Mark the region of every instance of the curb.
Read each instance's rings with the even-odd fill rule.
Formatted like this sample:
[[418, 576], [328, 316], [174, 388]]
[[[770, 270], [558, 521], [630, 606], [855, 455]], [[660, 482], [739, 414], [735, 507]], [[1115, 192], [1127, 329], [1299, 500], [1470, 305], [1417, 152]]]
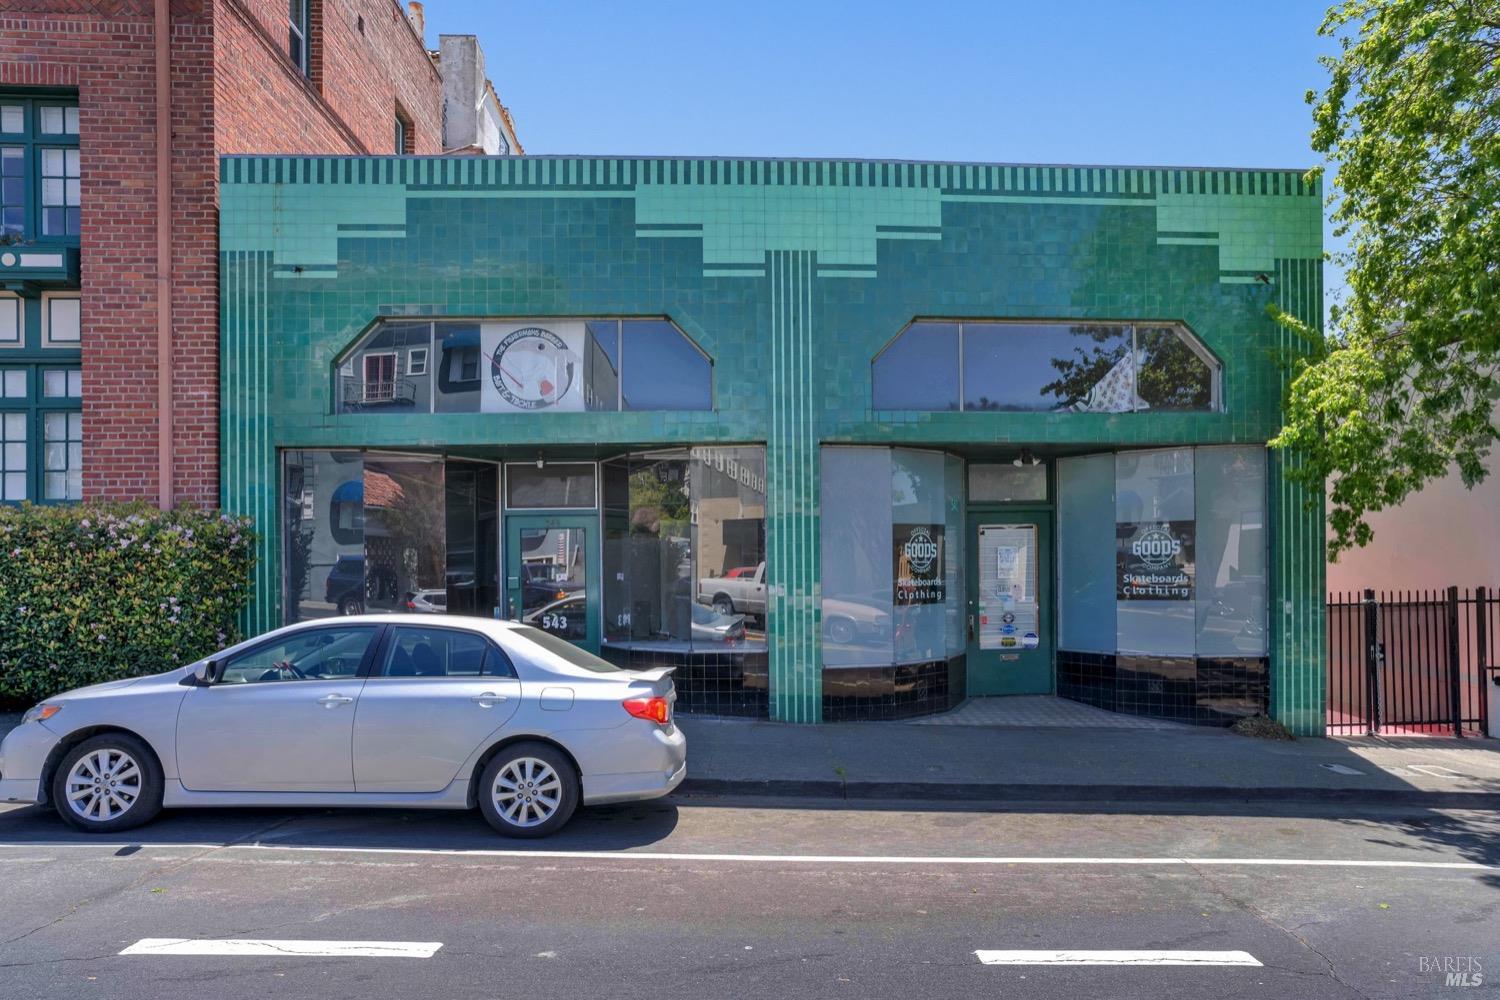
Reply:
[[1299, 786], [1259, 786], [1251, 787], [1136, 785], [1047, 785], [1016, 783], [887, 782], [820, 780], [688, 778], [673, 792], [674, 797], [713, 796], [738, 796], [763, 798], [932, 801], [937, 802], [1166, 803], [1244, 803], [1267, 802], [1413, 806], [1500, 811], [1500, 792], [1465, 792], [1392, 789], [1326, 788]]

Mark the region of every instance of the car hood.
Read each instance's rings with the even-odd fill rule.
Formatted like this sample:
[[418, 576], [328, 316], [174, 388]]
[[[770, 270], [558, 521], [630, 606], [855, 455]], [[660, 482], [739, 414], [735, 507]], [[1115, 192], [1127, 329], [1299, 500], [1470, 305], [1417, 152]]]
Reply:
[[70, 690], [47, 700], [52, 701], [59, 701], [103, 695], [122, 690], [147, 681], [176, 679], [181, 676], [186, 668], [179, 668], [158, 674], [115, 680]]

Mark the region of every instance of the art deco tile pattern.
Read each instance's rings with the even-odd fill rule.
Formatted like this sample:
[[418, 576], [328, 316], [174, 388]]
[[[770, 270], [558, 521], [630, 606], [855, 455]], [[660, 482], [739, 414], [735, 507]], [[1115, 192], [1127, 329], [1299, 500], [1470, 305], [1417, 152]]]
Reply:
[[[245, 625], [258, 630], [279, 622], [278, 447], [436, 448], [495, 455], [542, 446], [598, 454], [649, 444], [766, 443], [768, 470], [767, 539], [774, 609], [770, 622], [770, 714], [782, 720], [817, 721], [822, 711], [819, 659], [819, 516], [818, 445], [823, 442], [930, 444], [957, 449], [1006, 443], [1082, 447], [1267, 441], [1277, 429], [1282, 377], [1272, 355], [1283, 339], [1264, 311], [1270, 301], [1315, 320], [1320, 311], [1321, 195], [1295, 172], [748, 159], [230, 157], [221, 162], [223, 500], [228, 509], [253, 514], [262, 534], [255, 599]], [[551, 316], [668, 314], [714, 358], [715, 411], [524, 415], [335, 415], [331, 360], [378, 316]], [[884, 413], [871, 409], [869, 362], [883, 344], [915, 317], [1181, 319], [1224, 363], [1223, 413]], [[1277, 474], [1274, 487], [1273, 711], [1302, 733], [1322, 725], [1320, 497], [1303, 497]]]

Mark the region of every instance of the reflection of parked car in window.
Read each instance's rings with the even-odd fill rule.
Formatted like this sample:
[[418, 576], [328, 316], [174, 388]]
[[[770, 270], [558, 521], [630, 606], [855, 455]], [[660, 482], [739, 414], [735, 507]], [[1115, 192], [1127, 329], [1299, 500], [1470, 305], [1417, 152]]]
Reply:
[[872, 640], [885, 638], [891, 626], [889, 595], [881, 594], [867, 597], [823, 598], [822, 605], [823, 635], [828, 642], [838, 645], [848, 645], [864, 639]]
[[345, 615], [361, 614], [364, 610], [364, 576], [365, 562], [363, 554], [338, 555], [336, 562], [330, 569], [325, 582], [325, 601], [336, 607], [339, 613]]
[[544, 605], [523, 615], [522, 622], [563, 638], [572, 639], [586, 639], [587, 625], [585, 616], [586, 610], [586, 595], [580, 591]]
[[405, 610], [416, 613], [446, 613], [447, 607], [447, 589], [425, 589], [406, 593], [402, 602]]
[[765, 563], [761, 562], [750, 576], [701, 578], [698, 587], [698, 600], [713, 607], [720, 614], [731, 615], [738, 613], [763, 616], [766, 610]]
[[522, 569], [523, 607], [534, 607], [567, 597], [574, 592], [584, 590], [584, 581], [554, 578], [556, 564], [546, 563], [524, 563]]
[[725, 574], [725, 578], [730, 579], [737, 579], [745, 577], [753, 577], [758, 567], [752, 566], [747, 567], [738, 567], [731, 569]]
[[710, 642], [728, 645], [738, 645], [746, 640], [745, 619], [743, 615], [726, 615], [702, 605], [695, 604], [692, 609], [691, 638], [693, 642]]

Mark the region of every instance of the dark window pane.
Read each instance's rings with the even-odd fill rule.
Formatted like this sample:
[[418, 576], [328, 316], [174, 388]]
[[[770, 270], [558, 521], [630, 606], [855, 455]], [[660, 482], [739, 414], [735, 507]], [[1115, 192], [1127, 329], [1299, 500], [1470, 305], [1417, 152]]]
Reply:
[[520, 556], [522, 563], [522, 622], [564, 639], [580, 641], [588, 637], [588, 601], [587, 572], [588, 530], [581, 528], [522, 529], [519, 533]]
[[66, 209], [66, 233], [69, 235], [78, 235], [80, 232], [81, 215], [79, 207], [70, 207]]
[[595, 504], [595, 470], [593, 464], [575, 464], [562, 463], [538, 468], [527, 465], [511, 465], [507, 467], [506, 480], [507, 506], [511, 508], [593, 508]]
[[0, 198], [6, 205], [16, 205], [22, 203], [24, 196], [24, 179], [17, 177], [6, 177], [0, 185]]
[[43, 210], [43, 234], [56, 235], [64, 234], [66, 222], [64, 209], [57, 207], [48, 207]]
[[498, 527], [497, 506], [499, 469], [494, 465], [449, 460], [445, 475], [447, 540], [446, 584], [447, 588], [446, 610], [450, 614], [490, 616], [498, 602]]
[[707, 410], [712, 408], [712, 365], [670, 321], [626, 321], [622, 324], [623, 380], [624, 408], [632, 410]]
[[306, 619], [361, 612], [364, 608], [363, 461], [356, 452], [288, 451], [285, 455], [283, 505], [283, 543], [285, 547], [285, 620], [289, 623]]
[[1117, 324], [1079, 324], [969, 323], [964, 326], [965, 409], [975, 410], [1010, 411], [1052, 411], [1060, 409], [1118, 412], [1134, 408], [1129, 382], [1129, 327]]
[[481, 404], [481, 337], [479, 324], [441, 324], [437, 325], [437, 355], [435, 364], [429, 363], [429, 370], [435, 367], [436, 381], [435, 408], [437, 412], [479, 412]]
[[874, 361], [872, 373], [872, 396], [874, 409], [905, 410], [953, 410], [959, 407], [958, 324], [936, 323], [914, 323]]
[[687, 452], [677, 450], [637, 454], [606, 464], [604, 572], [605, 582], [605, 637], [609, 641], [664, 642], [685, 648], [691, 640], [694, 599], [692, 506], [689, 496], [689, 460]]
[[382, 661], [375, 670], [375, 676], [394, 677], [480, 677], [489, 643], [483, 637], [475, 633], [443, 628], [398, 627], [393, 629]]
[[443, 462], [367, 457], [363, 476], [364, 524], [364, 550], [366, 570], [366, 604], [369, 609], [397, 611], [413, 610], [408, 605], [430, 603], [437, 594], [446, 604], [446, 526], [444, 514], [444, 466]]
[[1138, 380], [1140, 397], [1149, 408], [1157, 410], [1209, 410], [1212, 405], [1213, 373], [1209, 365], [1182, 339], [1176, 328], [1169, 326], [1147, 327], [1137, 327], [1137, 344], [1140, 357]]
[[586, 409], [611, 411], [619, 408], [619, 356], [618, 333], [619, 324], [616, 320], [587, 323], [588, 334], [584, 369], [585, 377]]

